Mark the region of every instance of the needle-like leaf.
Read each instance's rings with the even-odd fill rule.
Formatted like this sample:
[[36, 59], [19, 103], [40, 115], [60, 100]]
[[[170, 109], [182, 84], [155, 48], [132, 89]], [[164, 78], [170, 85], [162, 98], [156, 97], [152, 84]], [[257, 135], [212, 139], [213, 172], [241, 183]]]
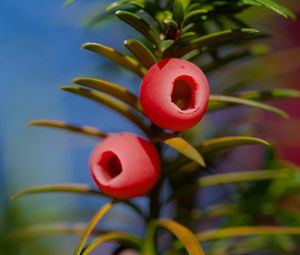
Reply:
[[291, 171], [288, 169], [278, 169], [274, 170], [257, 170], [237, 172], [220, 174], [217, 174], [200, 178], [195, 185], [191, 185], [185, 186], [175, 191], [167, 200], [168, 201], [184, 196], [200, 188], [216, 185], [232, 183], [250, 182], [277, 179], [285, 179], [291, 177]]
[[242, 0], [242, 2], [246, 4], [253, 5], [262, 6], [267, 8], [287, 18], [295, 19], [296, 18], [295, 14], [285, 7], [279, 4], [272, 0]]
[[145, 44], [138, 40], [134, 39], [124, 40], [124, 44], [133, 55], [148, 69], [157, 62], [155, 57]]
[[[54, 235], [82, 235], [85, 229], [85, 224], [83, 223], [77, 223], [73, 224], [67, 223], [53, 223], [51, 224], [44, 224], [32, 225], [15, 229], [10, 233], [8, 237], [11, 239], [29, 239], [37, 237], [47, 236]], [[94, 235], [100, 235], [104, 233], [104, 231], [102, 231], [94, 229], [92, 233]]]
[[35, 120], [29, 122], [29, 125], [34, 126], [39, 126], [55, 128], [61, 129], [67, 131], [81, 134], [88, 135], [96, 137], [104, 138], [108, 135], [93, 127], [85, 126], [81, 126], [75, 125], [61, 121], [53, 120]]
[[97, 224], [104, 216], [116, 203], [116, 201], [112, 201], [104, 205], [93, 217], [90, 221], [80, 239], [74, 251], [74, 255], [81, 255], [84, 247], [93, 230]]
[[289, 118], [289, 115], [284, 111], [276, 107], [275, 107], [262, 103], [256, 101], [243, 98], [230, 96], [220, 95], [210, 95], [208, 109], [207, 107], [207, 111], [211, 111], [225, 108], [230, 106], [237, 105], [244, 105], [253, 107], [274, 113], [280, 116], [285, 118]]
[[138, 97], [123, 87], [117, 84], [113, 83], [103, 80], [93, 78], [83, 77], [80, 77], [73, 79], [73, 82], [80, 85], [88, 87], [93, 89], [110, 95], [116, 98], [129, 105], [138, 111], [142, 112], [141, 107], [139, 103]]
[[198, 164], [203, 167], [205, 167], [205, 163], [204, 159], [200, 153], [189, 143], [181, 137], [175, 137], [171, 136], [171, 137], [167, 138], [169, 137], [162, 138], [161, 141], [177, 151], [186, 157], [192, 160]]
[[195, 236], [189, 229], [184, 226], [173, 220], [167, 219], [161, 219], [156, 221], [156, 225], [162, 227], [166, 229], [176, 236], [185, 248], [189, 255], [205, 255], [205, 254], [199, 242]]
[[180, 57], [195, 49], [206, 50], [204, 49], [223, 46], [227, 44], [236, 42], [238, 40], [244, 39], [248, 37], [255, 36], [260, 32], [256, 29], [248, 28], [241, 28], [243, 29], [226, 30], [219, 32], [217, 32], [202, 36], [198, 38], [191, 40], [188, 44], [184, 45], [180, 45], [180, 41], [173, 46], [167, 49], [164, 53], [165, 56]]
[[216, 239], [224, 238], [239, 237], [253, 235], [300, 235], [300, 227], [292, 227], [270, 226], [242, 226], [240, 227], [230, 227], [213, 230], [209, 230], [198, 234], [197, 235], [198, 240], [203, 241], [215, 240]]
[[182, 23], [184, 19], [184, 5], [183, 0], [174, 0], [173, 15], [172, 14], [173, 20], [179, 25], [177, 26], [181, 26]]
[[60, 87], [60, 89], [82, 96], [102, 104], [119, 113], [125, 117], [136, 125], [143, 131], [147, 134], [148, 133], [148, 129], [141, 119], [135, 114], [131, 111], [130, 107], [122, 103], [115, 100], [111, 97], [105, 95], [98, 92], [87, 89], [77, 86], [73, 85], [75, 86], [64, 86]]
[[128, 233], [118, 232], [109, 232], [111, 233], [104, 234], [97, 238], [96, 238], [89, 244], [84, 248], [81, 254], [82, 255], [87, 255], [89, 254], [95, 249], [102, 244], [106, 242], [116, 242], [125, 246], [139, 250], [141, 246], [142, 241], [136, 236]]
[[270, 146], [270, 143], [263, 139], [254, 137], [246, 136], [224, 136], [226, 137], [221, 137], [209, 139], [202, 142], [196, 147], [202, 154], [208, 154], [214, 151], [216, 151], [226, 149], [233, 147], [245, 145], [254, 145], [258, 144]]
[[139, 7], [140, 9], [144, 9], [145, 7], [145, 1], [133, 0], [119, 0], [121, 1], [117, 1], [113, 2], [106, 7], [105, 9], [108, 13], [109, 12], [116, 9], [124, 6], [125, 5], [133, 5]]
[[258, 181], [262, 180], [277, 179], [287, 178], [291, 176], [290, 175], [291, 171], [287, 169], [281, 169], [279, 170], [265, 170], [247, 171], [228, 173], [221, 174], [217, 174], [200, 178], [196, 185], [199, 187], [205, 187], [214, 185], [230, 183], [239, 182]]
[[61, 184], [57, 185], [51, 185], [41, 186], [25, 189], [18, 192], [11, 196], [12, 201], [13, 200], [25, 195], [32, 194], [44, 193], [53, 192], [63, 192], [74, 193], [85, 194], [98, 195], [103, 196], [104, 194], [98, 190], [93, 189], [87, 185], [81, 184]]
[[238, 97], [245, 99], [257, 101], [261, 101], [277, 99], [294, 98], [300, 97], [300, 92], [299, 90], [287, 89], [271, 89], [273, 90], [261, 91], [256, 90], [252, 91], [249, 91], [243, 92], [238, 95]]
[[68, 7], [74, 3], [76, 1], [74, 0], [66, 0], [64, 3], [64, 7]]
[[86, 43], [81, 46], [81, 47], [88, 50], [92, 51], [107, 58], [120, 65], [130, 70], [135, 73], [141, 77], [145, 76], [146, 70], [139, 62], [138, 62], [134, 59], [121, 53], [114, 49], [107, 46], [96, 43]]
[[160, 48], [160, 40], [159, 33], [154, 27], [149, 25], [145, 20], [137, 15], [127, 11], [123, 11], [121, 10], [116, 12], [116, 16], [123, 21], [131, 26], [143, 35], [158, 48]]
[[[228, 136], [224, 137], [220, 137], [206, 140], [197, 145], [196, 148], [199, 153], [204, 156], [208, 155], [212, 152], [230, 148], [233, 147], [245, 145], [254, 145], [258, 144], [265, 145], [270, 145], [267, 141], [259, 138], [254, 137], [242, 136]], [[180, 157], [174, 161], [167, 167], [168, 169], [165, 173], [175, 173], [174, 169], [178, 169], [185, 165], [189, 164], [193, 164], [194, 166], [194, 162], [190, 162], [188, 158], [182, 157]]]

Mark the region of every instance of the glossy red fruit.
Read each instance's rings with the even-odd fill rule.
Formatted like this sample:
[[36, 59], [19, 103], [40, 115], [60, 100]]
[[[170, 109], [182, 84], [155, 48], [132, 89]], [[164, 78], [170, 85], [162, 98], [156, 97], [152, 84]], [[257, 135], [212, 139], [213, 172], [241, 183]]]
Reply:
[[197, 124], [203, 116], [206, 110], [210, 93], [208, 82], [204, 73], [194, 64], [188, 61], [174, 58], [163, 59], [151, 67], [145, 76], [142, 82], [140, 92], [140, 101], [145, 114], [154, 124], [163, 128], [178, 131], [190, 128]]
[[108, 137], [96, 145], [91, 155], [89, 163], [91, 173], [95, 182], [103, 192], [115, 198], [125, 199], [145, 194], [154, 186], [159, 176], [160, 170], [160, 161], [159, 156], [154, 146], [148, 141], [135, 135], [128, 133], [119, 133]]

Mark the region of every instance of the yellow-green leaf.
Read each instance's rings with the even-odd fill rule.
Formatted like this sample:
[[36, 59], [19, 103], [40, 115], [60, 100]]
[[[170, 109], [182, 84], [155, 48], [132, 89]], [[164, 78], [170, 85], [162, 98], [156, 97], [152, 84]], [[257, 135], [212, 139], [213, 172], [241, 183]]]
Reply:
[[[196, 145], [196, 150], [202, 155], [207, 155], [212, 152], [220, 150], [226, 149], [237, 146], [246, 145], [254, 145], [258, 144], [265, 145], [270, 145], [268, 142], [262, 139], [253, 137], [243, 136], [228, 136], [226, 137], [222, 137], [210, 139], [206, 140], [202, 142], [197, 146]], [[174, 169], [179, 169], [184, 166], [188, 166], [192, 165], [196, 170], [197, 166], [193, 163], [195, 162], [189, 162], [188, 158], [180, 157], [179, 158], [175, 160], [168, 166], [166, 171], [164, 172], [167, 174], [171, 173], [175, 173]]]
[[180, 45], [180, 39], [179, 41], [179, 45], [175, 45], [166, 50], [164, 54], [165, 56], [180, 57], [195, 49], [200, 49], [204, 50], [208, 48], [217, 47], [223, 46], [227, 44], [236, 42], [237, 40], [244, 39], [251, 36], [256, 36], [259, 32], [258, 30], [249, 28], [241, 28], [243, 29], [226, 30], [219, 32], [217, 32], [202, 36], [198, 38], [191, 40], [188, 44], [184, 45]]
[[120, 10], [116, 12], [116, 16], [123, 21], [131, 26], [135, 29], [142, 34], [151, 42], [159, 48], [160, 46], [160, 40], [159, 33], [154, 27], [149, 25], [145, 20], [137, 15], [127, 11], [121, 10]]
[[80, 239], [74, 251], [74, 255], [81, 255], [84, 247], [93, 230], [97, 224], [104, 216], [115, 204], [117, 202], [113, 201], [104, 205], [93, 217], [90, 221]]
[[244, 145], [253, 145], [258, 144], [265, 145], [269, 146], [270, 145], [266, 140], [254, 137], [242, 136], [225, 136], [227, 137], [222, 137], [210, 139], [204, 141], [199, 144], [196, 148], [203, 154], [207, 154], [211, 152], [229, 148]]
[[257, 170], [237, 172], [220, 174], [217, 174], [200, 178], [195, 185], [191, 185], [185, 186], [180, 189], [176, 190], [167, 200], [167, 201], [175, 199], [186, 195], [199, 188], [210, 186], [223, 184], [234, 183], [249, 182], [266, 180], [279, 179], [283, 179], [291, 177], [291, 171], [288, 169], [277, 169], [275, 170]]
[[266, 104], [242, 98], [229, 96], [221, 95], [210, 95], [209, 100], [207, 111], [212, 111], [222, 109], [230, 106], [237, 105], [244, 105], [253, 107], [274, 113], [282, 117], [287, 118], [290, 116], [284, 111], [276, 107], [271, 106]]
[[121, 7], [125, 5], [133, 5], [139, 7], [140, 9], [144, 9], [145, 8], [145, 4], [144, 1], [128, 0], [121, 0], [119, 1], [113, 2], [106, 7], [105, 9], [108, 13], [109, 12], [116, 9]]
[[126, 10], [132, 12], [137, 13], [135, 12], [142, 11], [147, 13], [151, 16], [154, 17], [161, 9], [158, 5], [150, 1], [146, 0], [120, 0], [109, 4], [106, 8], [106, 12], [111, 12], [118, 9], [119, 10], [122, 8], [126, 8]]
[[75, 125], [61, 121], [53, 120], [35, 120], [29, 122], [29, 125], [35, 126], [39, 126], [55, 128], [61, 129], [63, 130], [81, 134], [88, 135], [96, 137], [104, 138], [108, 135], [93, 127], [85, 126], [81, 126]]
[[139, 103], [138, 97], [123, 87], [117, 84], [113, 83], [103, 80], [93, 78], [83, 77], [79, 77], [74, 79], [73, 78], [73, 82], [77, 84], [91, 88], [96, 90], [110, 95], [117, 98], [123, 102], [129, 105], [135, 109], [139, 111], [142, 111]]
[[243, 92], [238, 95], [240, 98], [257, 101], [262, 101], [267, 100], [278, 99], [293, 98], [300, 97], [300, 91], [291, 89], [272, 89], [274, 90], [260, 91], [257, 90], [253, 91], [249, 91]]
[[[80, 235], [84, 232], [85, 228], [85, 224], [83, 223], [69, 224], [71, 223], [52, 223], [50, 224], [46, 224], [30, 225], [28, 226], [15, 229], [10, 233], [8, 237], [12, 239], [29, 239], [37, 237], [47, 236], [54, 235]], [[99, 235], [104, 233], [105, 232], [101, 231], [94, 229], [92, 233], [94, 235]]]
[[273, 11], [285, 17], [285, 18], [289, 18], [296, 19], [296, 15], [288, 9], [285, 7], [279, 4], [274, 1], [270, 0], [242, 0], [242, 2], [246, 4], [262, 6], [268, 8]]
[[292, 172], [287, 169], [279, 169], [277, 170], [257, 170], [247, 171], [228, 173], [221, 174], [217, 174], [200, 178], [200, 179], [197, 183], [198, 188], [199, 187], [204, 187], [221, 184], [242, 182], [255, 181], [274, 179], [279, 179], [286, 178], [290, 177], [290, 173]]
[[205, 255], [205, 254], [199, 242], [196, 237], [189, 229], [173, 220], [167, 219], [156, 220], [156, 225], [157, 225], [166, 229], [176, 236], [185, 248], [187, 251], [189, 255]]
[[141, 247], [141, 239], [140, 239], [136, 236], [128, 233], [118, 232], [109, 232], [111, 233], [104, 234], [97, 238], [96, 238], [89, 244], [84, 248], [81, 254], [82, 255], [87, 255], [89, 254], [95, 249], [102, 244], [108, 242], [116, 242], [125, 246], [139, 250]]
[[186, 157], [192, 160], [202, 166], [205, 167], [205, 163], [204, 159], [200, 153], [189, 143], [181, 137], [169, 137], [171, 138], [166, 138], [161, 140], [161, 141], [185, 156]]
[[242, 226], [240, 227], [232, 227], [222, 228], [214, 230], [210, 230], [197, 234], [197, 236], [198, 240], [203, 241], [208, 241], [223, 238], [239, 237], [253, 235], [300, 235], [300, 227], [292, 227], [270, 226]]
[[133, 55], [148, 69], [157, 62], [155, 57], [145, 44], [138, 40], [134, 39], [124, 40], [124, 44]]
[[204, 9], [199, 9], [188, 12], [185, 17], [184, 22], [184, 23], [188, 23], [186, 22], [193, 18], [199, 16], [199, 15], [208, 13], [209, 11], [208, 9], [202, 8]]
[[12, 198], [10, 199], [15, 199], [25, 195], [39, 193], [58, 192], [79, 193], [97, 195], [103, 195], [103, 193], [98, 190], [93, 189], [88, 186], [89, 185], [77, 184], [60, 184], [58, 185], [51, 185], [41, 186], [25, 189], [16, 193], [10, 197]]
[[138, 61], [137, 61], [129, 56], [123, 54], [114, 49], [107, 46], [96, 43], [86, 43], [81, 46], [81, 47], [88, 50], [92, 51], [107, 58], [120, 65], [130, 70], [135, 73], [141, 77], [145, 76], [146, 70]]
[[[13, 200], [23, 196], [26, 195], [34, 194], [59, 192], [74, 193], [89, 195], [107, 196], [105, 194], [98, 190], [92, 188], [87, 185], [81, 184], [57, 184], [55, 185], [47, 185], [43, 186], [33, 187], [16, 192], [15, 194], [11, 196], [12, 201]], [[140, 215], [144, 214], [142, 210], [136, 205], [130, 201], [124, 200], [125, 201], [121, 201]]]
[[115, 100], [111, 97], [92, 90], [87, 89], [77, 86], [64, 86], [59, 88], [62, 89], [62, 90], [76, 94], [87, 98], [102, 104], [119, 113], [125, 117], [136, 125], [143, 131], [147, 134], [148, 133], [148, 129], [141, 119], [135, 114], [131, 111], [130, 107], [120, 102]]

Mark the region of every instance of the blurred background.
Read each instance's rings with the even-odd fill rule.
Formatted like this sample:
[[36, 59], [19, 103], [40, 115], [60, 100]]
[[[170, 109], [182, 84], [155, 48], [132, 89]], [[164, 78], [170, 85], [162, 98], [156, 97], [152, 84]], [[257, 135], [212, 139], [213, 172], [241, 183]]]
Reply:
[[[124, 39], [135, 37], [135, 32], [120, 21], [113, 19], [100, 26], [88, 27], [85, 22], [92, 16], [100, 12], [110, 1], [98, 0], [78, 1], [69, 8], [62, 8], [62, 0], [41, 1], [33, 0], [22, 2], [16, 0], [0, 0], [0, 33], [0, 87], [0, 254], [18, 255], [49, 254], [71, 254], [78, 237], [45, 237], [13, 241], [7, 241], [12, 232], [23, 227], [68, 222], [85, 222], [106, 201], [95, 198], [85, 198], [68, 194], [32, 195], [13, 202], [9, 201], [9, 196], [19, 190], [29, 187], [49, 184], [66, 183], [85, 183], [94, 186], [88, 172], [87, 161], [91, 150], [97, 141], [93, 139], [46, 128], [28, 127], [27, 122], [34, 119], [57, 119], [79, 124], [94, 126], [106, 132], [130, 131], [140, 134], [139, 130], [117, 114], [93, 103], [58, 90], [59, 85], [69, 85], [74, 77], [83, 76], [102, 78], [123, 85], [138, 94], [139, 78], [92, 53], [80, 49], [81, 44], [90, 41], [99, 42], [123, 51], [122, 43]], [[260, 74], [251, 86], [255, 88], [260, 86], [287, 87], [300, 89], [300, 31], [300, 21], [286, 20], [267, 11], [255, 11], [256, 18], [253, 23], [253, 16], [249, 15], [252, 24], [262, 30], [271, 33], [274, 37], [265, 41], [273, 53], [251, 61], [244, 61], [224, 67], [217, 73], [210, 73], [209, 80], [216, 92], [220, 83], [227, 84], [237, 76], [253, 76]], [[279, 148], [279, 156], [300, 166], [300, 100], [286, 100], [273, 103], [283, 108], [291, 115], [291, 119], [287, 121], [253, 110], [247, 111], [248, 126], [241, 126], [228, 133], [248, 134], [254, 127], [261, 136], [273, 141]], [[120, 208], [115, 216], [107, 217], [101, 228], [111, 228], [141, 232], [143, 226], [127, 209]], [[227, 160], [251, 170], [259, 163], [261, 154], [258, 148], [252, 149], [246, 148], [233, 152]], [[208, 137], [218, 131], [214, 126], [215, 120], [222, 121], [224, 126], [233, 121], [230, 115], [208, 116], [203, 126], [204, 134]], [[299, 14], [300, 4], [298, 0], [280, 1]], [[138, 199], [138, 203], [144, 203], [143, 199]]]

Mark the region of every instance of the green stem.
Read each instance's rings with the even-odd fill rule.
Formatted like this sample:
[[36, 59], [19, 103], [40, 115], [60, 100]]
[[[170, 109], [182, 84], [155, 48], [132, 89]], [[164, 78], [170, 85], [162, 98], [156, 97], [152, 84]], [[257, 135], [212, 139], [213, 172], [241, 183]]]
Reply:
[[[160, 199], [160, 191], [163, 179], [161, 177], [149, 195], [149, 214], [146, 219], [146, 221], [147, 227], [143, 245], [142, 248], [141, 255], [154, 255], [158, 254], [157, 252], [155, 232], [155, 220], [159, 219], [160, 213], [160, 209], [161, 207], [159, 197]], [[152, 128], [154, 136], [158, 133], [160, 133], [161, 129], [153, 125], [152, 124]], [[161, 146], [160, 142], [155, 144], [157, 151], [159, 152], [161, 159], [162, 157]]]
[[155, 221], [149, 221], [147, 225], [147, 231], [145, 236], [144, 241], [142, 248], [141, 255], [156, 255], [157, 253], [155, 241]]

